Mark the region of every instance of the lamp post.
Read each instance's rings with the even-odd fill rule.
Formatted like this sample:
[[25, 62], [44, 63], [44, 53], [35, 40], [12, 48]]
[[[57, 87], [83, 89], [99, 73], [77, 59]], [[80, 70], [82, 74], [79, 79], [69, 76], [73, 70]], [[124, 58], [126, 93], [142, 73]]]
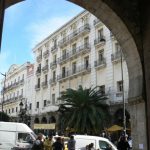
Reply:
[[3, 95], [1, 103], [2, 111], [3, 113], [3, 109], [4, 97], [5, 87], [6, 77], [6, 73], [4, 74], [0, 72], [1, 75], [4, 76], [4, 82], [3, 91]]

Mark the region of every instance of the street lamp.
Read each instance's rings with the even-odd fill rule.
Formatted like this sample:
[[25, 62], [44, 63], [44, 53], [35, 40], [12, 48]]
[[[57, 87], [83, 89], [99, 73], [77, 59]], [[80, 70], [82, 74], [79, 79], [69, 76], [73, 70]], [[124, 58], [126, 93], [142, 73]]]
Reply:
[[6, 73], [4, 74], [0, 72], [1, 75], [4, 76], [4, 82], [3, 93], [3, 97], [1, 103], [2, 108], [2, 112], [3, 112], [3, 108], [4, 98], [5, 87], [6, 77]]

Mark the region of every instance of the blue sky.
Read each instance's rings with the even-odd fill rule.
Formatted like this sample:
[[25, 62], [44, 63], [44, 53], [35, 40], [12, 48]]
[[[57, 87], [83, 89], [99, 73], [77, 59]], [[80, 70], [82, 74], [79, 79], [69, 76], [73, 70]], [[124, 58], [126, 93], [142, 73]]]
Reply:
[[9, 67], [13, 64], [23, 64], [24, 62], [29, 61], [33, 62], [33, 57], [32, 48], [39, 42], [59, 28], [61, 26], [83, 10], [82, 8], [69, 2], [65, 0], [27, 0], [24, 2], [22, 2], [15, 5], [7, 9], [5, 13], [5, 18], [4, 22], [3, 35], [1, 52], [0, 57], [0, 72], [4, 73], [8, 71]]

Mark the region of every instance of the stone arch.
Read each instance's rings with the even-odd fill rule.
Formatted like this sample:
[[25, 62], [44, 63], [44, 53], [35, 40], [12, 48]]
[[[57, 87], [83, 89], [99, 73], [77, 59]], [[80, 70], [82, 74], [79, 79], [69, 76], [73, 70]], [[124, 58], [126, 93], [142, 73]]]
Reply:
[[40, 123], [39, 118], [35, 118], [34, 123]]
[[129, 77], [129, 99], [131, 100], [138, 97], [141, 98], [142, 94], [143, 84], [143, 74], [141, 61], [137, 46], [133, 37], [128, 28], [120, 17], [107, 5], [105, 1], [99, 0], [92, 1], [80, 0], [68, 0], [84, 8], [89, 11], [103, 22], [111, 31], [115, 36], [117, 40], [120, 44], [122, 48], [123, 53], [126, 60], [128, 69]]
[[51, 116], [49, 119], [49, 123], [56, 123], [56, 120], [55, 116]]
[[44, 117], [41, 119], [41, 123], [47, 123], [47, 119], [48, 118]]
[[[123, 126], [123, 109], [121, 108], [119, 109], [115, 112], [113, 118], [114, 116], [114, 124], [116, 124], [122, 126]], [[125, 109], [126, 121], [126, 127], [129, 128], [130, 128], [130, 113], [126, 110]]]

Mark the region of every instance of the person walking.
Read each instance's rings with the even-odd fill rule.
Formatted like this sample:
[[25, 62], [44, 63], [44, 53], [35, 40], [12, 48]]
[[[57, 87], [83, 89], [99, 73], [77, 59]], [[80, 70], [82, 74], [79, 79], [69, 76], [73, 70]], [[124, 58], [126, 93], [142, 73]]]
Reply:
[[44, 146], [42, 141], [43, 137], [42, 133], [41, 135], [40, 133], [37, 138], [34, 142], [33, 145], [32, 150], [44, 150]]
[[52, 141], [52, 136], [50, 134], [46, 140], [45, 138], [44, 145], [44, 150], [52, 150], [53, 140]]
[[68, 150], [75, 150], [75, 145], [76, 141], [74, 140], [74, 136], [70, 136], [70, 140], [68, 142]]
[[63, 150], [64, 147], [62, 143], [61, 142], [61, 138], [59, 136], [56, 140], [55, 144], [54, 142], [52, 146], [53, 150]]
[[127, 141], [125, 136], [122, 136], [119, 141], [117, 146], [118, 150], [130, 150], [130, 147], [128, 141]]

